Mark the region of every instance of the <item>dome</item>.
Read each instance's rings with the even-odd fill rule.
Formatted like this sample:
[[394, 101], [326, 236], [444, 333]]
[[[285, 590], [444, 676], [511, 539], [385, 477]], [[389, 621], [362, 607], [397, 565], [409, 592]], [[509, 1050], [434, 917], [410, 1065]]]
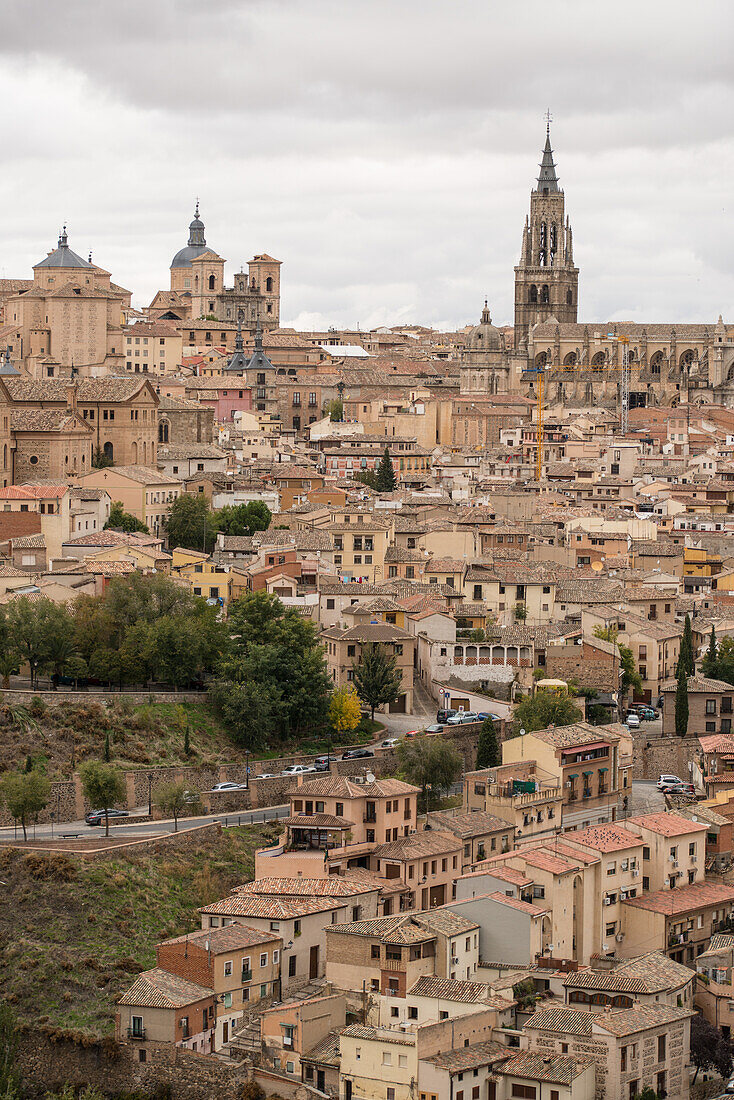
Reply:
[[504, 351], [504, 336], [491, 322], [491, 316], [486, 300], [481, 317], [480, 324], [470, 331], [467, 342], [467, 347], [472, 350], [483, 351]]
[[37, 264], [33, 268], [75, 268], [92, 269], [93, 265], [86, 261], [72, 250], [68, 245], [68, 238], [65, 225], [59, 237], [57, 249], [50, 254]]
[[208, 251], [204, 234], [205, 228], [203, 221], [199, 218], [199, 205], [197, 200], [194, 217], [189, 226], [189, 237], [187, 246], [179, 250], [175, 255], [170, 265], [171, 269], [190, 267], [192, 260]]

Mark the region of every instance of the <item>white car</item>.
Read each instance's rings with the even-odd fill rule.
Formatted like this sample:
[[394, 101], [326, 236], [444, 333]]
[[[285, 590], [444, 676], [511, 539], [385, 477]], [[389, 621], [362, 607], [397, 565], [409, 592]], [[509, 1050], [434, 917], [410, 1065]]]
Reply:
[[315, 772], [315, 767], [299, 764], [293, 764], [285, 767], [282, 772], [282, 776], [292, 776]]
[[657, 783], [658, 790], [663, 790], [669, 787], [683, 782], [678, 776], [671, 774], [661, 774]]
[[387, 748], [391, 748], [397, 746], [400, 742], [400, 738], [387, 738], [381, 743], [381, 747]]
[[266, 779], [270, 779], [281, 778], [275, 773], [262, 773], [262, 774], [255, 776], [254, 779], [259, 780]]
[[625, 723], [629, 729], [636, 728], [634, 729], [640, 728], [640, 720], [638, 716], [631, 712], [627, 714], [625, 719]]
[[460, 711], [448, 718], [446, 724], [449, 725], [455, 725], [473, 722], [478, 720], [478, 715], [476, 712], [468, 711]]
[[245, 784], [236, 783], [236, 782], [227, 781], [217, 784], [212, 787], [212, 792], [246, 790], [247, 788]]

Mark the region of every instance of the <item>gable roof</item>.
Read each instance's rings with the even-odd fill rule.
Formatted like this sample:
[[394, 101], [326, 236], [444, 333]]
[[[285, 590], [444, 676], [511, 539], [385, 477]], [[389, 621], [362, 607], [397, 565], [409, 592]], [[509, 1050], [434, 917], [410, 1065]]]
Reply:
[[214, 996], [214, 989], [204, 987], [161, 969], [155, 968], [139, 975], [131, 987], [119, 999], [118, 1004], [140, 1007], [171, 1009], [181, 1008], [194, 1002], [206, 999]]

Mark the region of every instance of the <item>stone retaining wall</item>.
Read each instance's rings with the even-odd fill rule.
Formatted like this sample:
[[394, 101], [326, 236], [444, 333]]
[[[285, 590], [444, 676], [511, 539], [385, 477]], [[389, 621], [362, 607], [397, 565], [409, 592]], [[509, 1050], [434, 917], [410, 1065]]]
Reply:
[[32, 691], [28, 689], [11, 689], [2, 689], [2, 699], [6, 704], [29, 705], [34, 698], [41, 698], [48, 706], [55, 706], [67, 701], [76, 703], [93, 701], [114, 703], [124, 699], [129, 700], [134, 705], [143, 705], [151, 701], [159, 703], [203, 702], [206, 697], [206, 692], [180, 692], [151, 690], [135, 692], [123, 691], [91, 690], [87, 691], [45, 690]]
[[[77, 1092], [90, 1084], [109, 1097], [138, 1090], [152, 1096], [156, 1090], [168, 1088], [173, 1098], [185, 1097], [189, 1100], [232, 1100], [252, 1074], [248, 1062], [236, 1062], [197, 1053], [170, 1044], [146, 1042], [137, 1043], [117, 1042], [111, 1039], [88, 1043], [61, 1037], [62, 1033], [49, 1032], [36, 1028], [20, 1031], [17, 1064], [28, 1096], [33, 1100], [40, 1100], [49, 1091], [55, 1091], [68, 1084]], [[145, 1061], [140, 1061], [140, 1052], [144, 1051]]]
[[653, 739], [646, 739], [643, 731], [638, 731], [634, 736], [632, 779], [657, 780], [660, 774], [667, 773], [678, 775], [684, 781], [690, 781], [689, 763], [693, 758], [699, 746], [697, 738], [664, 737]]
[[[83, 838], [83, 844], [71, 839], [66, 842], [54, 841], [52, 846], [43, 844], [19, 843], [15, 849], [24, 854], [35, 852], [51, 855], [60, 852], [87, 860], [117, 859], [128, 855], [143, 854], [150, 852], [164, 854], [173, 849], [184, 852], [192, 849], [221, 833], [223, 827], [217, 822], [209, 822], [199, 826], [174, 833], [134, 838], [121, 842], [121, 838], [116, 838], [114, 844], [105, 847], [105, 837], [95, 838], [97, 847], [90, 847], [90, 838]], [[15, 847], [11, 841], [0, 841], [0, 847]]]

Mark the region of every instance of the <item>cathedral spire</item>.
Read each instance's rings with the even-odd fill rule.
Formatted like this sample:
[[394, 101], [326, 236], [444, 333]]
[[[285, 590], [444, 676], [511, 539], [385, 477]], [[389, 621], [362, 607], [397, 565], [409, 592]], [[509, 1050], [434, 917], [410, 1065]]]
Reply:
[[546, 129], [546, 140], [540, 166], [540, 173], [537, 179], [538, 187], [538, 191], [543, 193], [558, 192], [559, 190], [555, 164], [553, 158], [553, 153], [550, 138], [550, 123], [551, 119], [550, 112], [547, 112], [546, 117], [547, 124]]

